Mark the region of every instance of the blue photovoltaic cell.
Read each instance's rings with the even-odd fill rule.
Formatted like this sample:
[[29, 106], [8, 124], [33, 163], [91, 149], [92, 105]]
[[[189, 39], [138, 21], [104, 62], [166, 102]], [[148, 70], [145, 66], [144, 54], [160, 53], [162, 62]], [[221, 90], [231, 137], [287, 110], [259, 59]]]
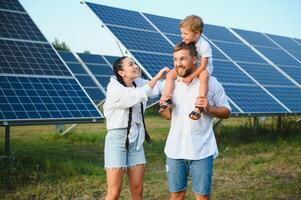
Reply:
[[238, 68], [231, 62], [227, 61], [214, 61], [214, 65], [213, 76], [217, 77], [217, 78], [222, 84], [227, 83], [246, 84], [254, 84], [255, 86], [255, 83], [248, 77]]
[[6, 38], [21, 39], [28, 40], [43, 41], [47, 42], [45, 38], [31, 19], [28, 15], [29, 14], [3, 11], [0, 10], [0, 17], [1, 21], [0, 26], [0, 37]]
[[162, 55], [152, 54], [146, 53], [134, 52], [132, 53], [136, 59], [138, 59], [142, 66], [147, 69], [147, 70], [152, 76], [156, 75], [159, 71], [161, 69], [166, 66], [167, 68], [168, 66], [171, 70], [173, 67], [173, 59], [172, 55], [168, 56], [169, 55]]
[[25, 12], [24, 8], [22, 6], [19, 2], [20, 1], [14, 0], [1, 0], [0, 3], [0, 8], [3, 9], [10, 10], [14, 11]]
[[49, 44], [43, 43], [36, 43], [16, 41], [6, 40], [0, 40], [0, 63], [1, 67], [0, 69], [0, 73], [19, 74], [45, 75], [66, 76], [72, 76], [68, 70], [52, 48]]
[[116, 25], [127, 27], [143, 29], [150, 30], [154, 30], [154, 29], [138, 12], [115, 8], [110, 7], [86, 2], [87, 4], [102, 21], [107, 24]]
[[297, 66], [301, 64], [299, 63], [284, 51], [281, 49], [277, 49], [265, 47], [257, 47], [258, 50], [274, 63], [274, 64], [279, 65], [288, 65]]
[[301, 66], [291, 66], [279, 65], [277, 66], [286, 73], [296, 81], [300, 84], [301, 84]]
[[87, 67], [92, 73], [104, 89], [106, 90], [108, 84], [111, 76], [113, 75], [113, 70], [110, 65], [108, 65], [101, 55], [92, 54], [78, 53], [78, 55], [86, 65]]
[[119, 58], [121, 57], [113, 56], [105, 56], [107, 55], [104, 56], [111, 65], [113, 65], [114, 62]]
[[244, 63], [240, 63], [240, 66], [245, 70], [262, 85], [275, 85], [282, 86], [284, 85], [289, 86], [293, 86], [293, 83], [290, 81], [279, 72], [273, 67], [270, 65], [266, 64]]
[[77, 54], [81, 59], [84, 63], [88, 63], [101, 64], [105, 64], [105, 65], [107, 64], [105, 60], [99, 55], [84, 53], [77, 53]]
[[266, 63], [264, 60], [248, 47], [244, 44], [233, 43], [217, 42], [218, 41], [214, 42], [218, 47], [235, 61], [244, 62], [251, 62], [262, 63]]
[[287, 37], [274, 35], [270, 34], [267, 34], [271, 39], [277, 43], [282, 47], [287, 50], [290, 50], [301, 51], [301, 46], [293, 40], [292, 39]]
[[295, 112], [300, 113], [301, 111], [301, 100], [300, 102], [301, 96], [301, 89], [296, 87], [268, 87], [269, 90], [273, 92], [273, 93], [280, 101], [285, 102], [285, 105], [290, 109]]
[[271, 97], [260, 88], [257, 86], [251, 86], [229, 85], [223, 85], [227, 94], [244, 112], [249, 113], [286, 113], [287, 111], [282, 107]]
[[25, 120], [70, 120], [85, 118], [94, 118], [100, 115], [93, 105], [87, 97], [78, 84], [73, 78], [49, 78], [27, 77], [0, 76], [0, 110], [3, 116], [0, 119], [0, 121]]
[[96, 103], [100, 102], [105, 99], [105, 95], [104, 94], [94, 81], [83, 67], [72, 53], [70, 52], [59, 51], [59, 53], [77, 79], [84, 88], [92, 100]]
[[92, 73], [94, 75], [108, 75], [110, 76], [114, 74], [112, 69], [111, 66], [107, 65], [108, 64], [104, 65], [92, 64], [86, 63], [86, 65]]
[[167, 38], [174, 44], [180, 43], [182, 40], [180, 35], [174, 35], [166, 34]]
[[180, 36], [180, 30], [179, 26], [180, 20], [178, 19], [173, 18], [165, 17], [149, 14], [144, 13], [144, 14], [156, 27], [160, 29], [160, 31], [164, 33], [168, 33], [175, 34]]
[[231, 32], [224, 27], [212, 25], [207, 24], [204, 26], [204, 30], [203, 34], [208, 38], [211, 40], [216, 40], [221, 41], [232, 42], [241, 43], [241, 41], [234, 36]]
[[291, 54], [301, 62], [301, 51], [289, 50], [288, 50], [290, 54]]
[[146, 51], [155, 52], [168, 53], [172, 52], [172, 47], [159, 33], [155, 32], [141, 31], [122, 28], [114, 27], [110, 27], [110, 29], [123, 44], [130, 50], [135, 50]]
[[258, 32], [249, 31], [238, 29], [234, 29], [233, 27], [233, 31], [234, 30], [241, 36], [249, 43], [256, 46], [260, 46], [271, 47], [278, 48], [277, 45], [276, 45], [271, 41], [263, 34]]

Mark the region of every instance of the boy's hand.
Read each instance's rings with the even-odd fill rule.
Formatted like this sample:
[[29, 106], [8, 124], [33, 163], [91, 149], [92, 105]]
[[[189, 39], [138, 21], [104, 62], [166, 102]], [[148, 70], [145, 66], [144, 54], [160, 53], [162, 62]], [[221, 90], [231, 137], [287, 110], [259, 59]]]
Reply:
[[192, 81], [192, 80], [194, 80], [189, 77], [186, 77], [182, 79], [182, 83], [183, 82], [189, 85]]

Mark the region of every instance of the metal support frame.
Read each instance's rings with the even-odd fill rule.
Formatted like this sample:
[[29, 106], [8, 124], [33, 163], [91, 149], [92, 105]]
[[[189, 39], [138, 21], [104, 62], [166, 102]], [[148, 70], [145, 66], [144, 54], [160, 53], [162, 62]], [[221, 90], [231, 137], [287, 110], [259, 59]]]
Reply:
[[5, 128], [5, 156], [8, 156], [6, 157], [10, 156], [10, 126], [6, 125]]
[[281, 131], [282, 129], [282, 120], [281, 116], [278, 116], [277, 123], [277, 131]]
[[258, 117], [255, 116], [254, 119], [254, 133], [257, 134], [259, 121], [258, 122]]

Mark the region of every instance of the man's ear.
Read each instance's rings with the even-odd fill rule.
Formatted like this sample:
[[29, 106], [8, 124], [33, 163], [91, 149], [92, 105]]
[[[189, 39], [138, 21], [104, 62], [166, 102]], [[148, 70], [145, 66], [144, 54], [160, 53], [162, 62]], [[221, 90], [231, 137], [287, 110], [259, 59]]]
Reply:
[[193, 63], [194, 67], [196, 64], [196, 60], [197, 60], [195, 55], [194, 57], [193, 55]]

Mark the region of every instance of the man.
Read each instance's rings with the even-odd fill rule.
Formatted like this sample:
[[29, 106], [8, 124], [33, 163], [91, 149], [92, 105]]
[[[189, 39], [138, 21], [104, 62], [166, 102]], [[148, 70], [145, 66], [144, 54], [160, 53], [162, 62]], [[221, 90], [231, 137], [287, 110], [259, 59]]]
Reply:
[[[173, 106], [161, 111], [161, 115], [166, 118], [171, 120], [171, 124], [165, 148], [167, 177], [171, 200], [184, 199], [187, 186], [187, 182], [188, 174], [191, 173], [192, 183], [192, 189], [197, 200], [210, 199], [211, 185], [212, 176], [213, 160], [218, 154], [217, 146], [213, 130], [213, 117], [222, 118], [228, 118], [230, 115], [230, 108], [227, 97], [221, 84], [213, 77], [209, 77], [209, 88], [207, 97], [197, 98], [199, 85], [198, 76], [188, 85], [180, 81], [176, 81], [172, 96]], [[176, 45], [173, 52], [174, 62], [174, 66], [180, 78], [185, 78], [196, 70], [196, 50], [194, 44], [189, 44], [181, 43]], [[199, 120], [192, 120], [187, 116], [195, 106], [202, 107], [205, 111]]]

